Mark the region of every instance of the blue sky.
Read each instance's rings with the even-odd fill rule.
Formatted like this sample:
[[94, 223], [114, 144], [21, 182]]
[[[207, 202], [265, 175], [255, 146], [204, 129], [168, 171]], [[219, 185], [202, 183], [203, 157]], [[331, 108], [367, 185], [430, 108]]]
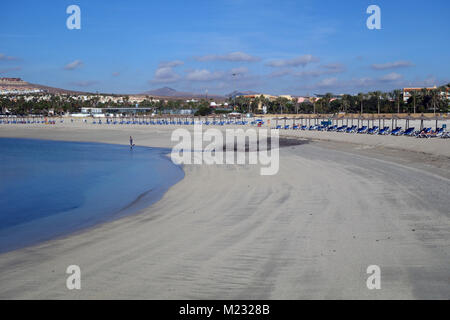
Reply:
[[[439, 85], [450, 81], [449, 45], [448, 41], [450, 2], [446, 0], [419, 1], [415, 0], [334, 1], [330, 0], [255, 1], [249, 0], [137, 1], [98, 0], [68, 1], [5, 1], [0, 12], [0, 77], [21, 77], [29, 82], [76, 90], [111, 93], [138, 93], [165, 86], [181, 91], [204, 92], [225, 94], [237, 89], [276, 94], [352, 93], [372, 91], [376, 89], [387, 90], [409, 86]], [[370, 30], [366, 27], [367, 7], [373, 3], [381, 8], [381, 30]], [[73, 3], [81, 8], [81, 30], [68, 30], [66, 8]]]

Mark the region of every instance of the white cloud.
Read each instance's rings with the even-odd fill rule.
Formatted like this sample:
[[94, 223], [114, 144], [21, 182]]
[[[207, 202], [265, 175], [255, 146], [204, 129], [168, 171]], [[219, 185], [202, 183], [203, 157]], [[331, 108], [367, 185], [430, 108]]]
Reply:
[[253, 56], [243, 52], [234, 52], [223, 55], [208, 55], [194, 58], [198, 61], [206, 62], [207, 61], [219, 61], [238, 62], [253, 62], [258, 61], [261, 59], [259, 57]]
[[388, 82], [392, 81], [396, 81], [402, 79], [403, 77], [402, 75], [394, 72], [385, 75], [379, 78], [381, 79], [378, 80]]
[[341, 73], [345, 72], [346, 68], [343, 64], [337, 63], [320, 66], [318, 69], [313, 70], [301, 71], [297, 71], [293, 68], [286, 68], [277, 70], [269, 74], [269, 77], [273, 78], [276, 77], [280, 77], [288, 75], [305, 78], [310, 78], [319, 77], [325, 75], [329, 75]]
[[164, 61], [159, 63], [159, 68], [171, 68], [179, 66], [184, 65], [184, 62], [179, 60], [175, 60], [173, 61]]
[[289, 69], [280, 69], [275, 71], [274, 71], [269, 74], [269, 77], [272, 78], [282, 77], [284, 76], [291, 75], [293, 72], [293, 70]]
[[334, 78], [326, 78], [320, 81], [316, 84], [319, 87], [324, 88], [328, 88], [336, 86], [338, 83], [338, 79], [333, 77]]
[[234, 68], [230, 70], [232, 75], [234, 74], [237, 75], [243, 75], [247, 74], [249, 70], [247, 69], [249, 68], [243, 67], [237, 67], [239, 68]]
[[225, 73], [220, 71], [212, 72], [208, 70], [204, 69], [200, 70], [194, 70], [189, 72], [186, 76], [186, 80], [193, 81], [210, 81], [222, 79], [225, 75]]
[[323, 65], [322, 68], [326, 70], [330, 73], [340, 73], [345, 71], [346, 69], [345, 65], [344, 65], [340, 63], [330, 63], [332, 64]]
[[175, 82], [179, 80], [180, 80], [181, 76], [176, 73], [171, 67], [159, 67], [155, 72], [155, 74], [153, 80], [151, 80], [151, 82], [156, 83], [168, 83]]
[[375, 70], [380, 70], [395, 69], [409, 67], [413, 66], [413, 64], [411, 62], [407, 61], [398, 61], [394, 62], [390, 62], [382, 64], [373, 64], [372, 63], [371, 68]]
[[16, 57], [10, 56], [8, 56], [2, 53], [0, 53], [0, 61], [13, 61], [20, 60]]
[[374, 84], [374, 80], [369, 77], [361, 77], [363, 78], [352, 79], [354, 80], [350, 81], [350, 85], [352, 85], [358, 87], [366, 87], [373, 86]]
[[72, 62], [67, 64], [64, 68], [66, 70], [73, 70], [77, 68], [79, 68], [83, 66], [83, 62], [80, 60], [76, 60]]
[[305, 55], [290, 59], [284, 59], [274, 60], [267, 63], [268, 66], [275, 67], [296, 67], [300, 66], [304, 67], [311, 63], [318, 62], [321, 60], [317, 57], [313, 56], [309, 54], [308, 54], [306, 55]]

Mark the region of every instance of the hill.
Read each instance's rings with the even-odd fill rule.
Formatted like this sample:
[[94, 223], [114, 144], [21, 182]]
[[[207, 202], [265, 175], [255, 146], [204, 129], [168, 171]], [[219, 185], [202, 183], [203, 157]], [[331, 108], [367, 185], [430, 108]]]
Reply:
[[[158, 97], [179, 98], [188, 99], [197, 98], [201, 99], [202, 98], [206, 98], [206, 92], [205, 94], [201, 94], [189, 92], [181, 92], [169, 87], [162, 87], [164, 88], [160, 88], [147, 91], [142, 93], [142, 95], [149, 95]], [[208, 99], [225, 99], [225, 97], [220, 95], [213, 94], [209, 94], [207, 95]]]
[[44, 90], [49, 93], [52, 94], [71, 94], [75, 95], [82, 94], [90, 94], [87, 92], [77, 91], [64, 89], [47, 86], [36, 84], [31, 84], [31, 83], [28, 85], [38, 89]]
[[228, 97], [233, 98], [237, 96], [248, 95], [256, 95], [260, 94], [259, 92], [251, 91], [236, 91], [236, 90], [226, 95], [226, 97]]

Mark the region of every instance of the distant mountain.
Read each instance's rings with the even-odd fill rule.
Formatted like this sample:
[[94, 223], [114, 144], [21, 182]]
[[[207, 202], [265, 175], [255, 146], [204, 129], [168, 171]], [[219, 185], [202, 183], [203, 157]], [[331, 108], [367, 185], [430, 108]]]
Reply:
[[[205, 98], [206, 96], [206, 92], [205, 94], [201, 94], [189, 92], [181, 92], [169, 87], [162, 87], [164, 88], [155, 89], [144, 92], [142, 95], [147, 95], [161, 97], [182, 98]], [[213, 94], [208, 94], [208, 98], [213, 98], [217, 99], [218, 98], [222, 98], [223, 99], [224, 97], [219, 95]]]
[[[194, 98], [199, 99], [206, 98], [206, 93], [202, 94], [195, 93], [189, 92], [181, 92], [169, 87], [164, 87], [157, 89], [151, 90], [138, 94], [126, 94], [129, 95], [146, 95], [150, 96], [163, 98], [182, 99], [190, 99]], [[0, 83], [1, 87], [8, 87], [8, 88], [21, 90], [28, 89], [40, 89], [51, 94], [72, 94], [70, 95], [96, 94], [91, 92], [70, 90], [58, 88], [37, 84], [30, 83], [22, 81], [16, 83], [10, 84], [4, 84]], [[208, 99], [213, 99], [217, 101], [223, 101], [227, 98], [223, 95], [211, 94], [207, 94]], [[126, 95], [124, 94], [115, 94], [118, 95]]]
[[169, 97], [173, 97], [183, 95], [192, 95], [192, 93], [184, 92], [179, 92], [176, 90], [172, 88], [168, 87], [162, 87], [164, 88], [155, 89], [144, 92], [143, 94], [148, 95], [158, 96]]
[[27, 90], [38, 89], [42, 90], [51, 94], [86, 94], [86, 92], [77, 91], [58, 88], [37, 84], [30, 83], [25, 81], [18, 78], [13, 78], [11, 79], [15, 81], [10, 81], [11, 78], [4, 78], [0, 78], [0, 85], [6, 89], [13, 90]]
[[71, 94], [75, 95], [82, 94], [88, 94], [88, 92], [77, 91], [64, 89], [52, 87], [36, 84], [30, 84], [30, 86], [31, 86], [38, 89], [44, 90], [49, 93], [52, 94]]
[[226, 95], [226, 97], [230, 97], [233, 98], [237, 96], [248, 95], [255, 95], [260, 94], [260, 93], [253, 91], [236, 91], [236, 90], [232, 92], [231, 93]]

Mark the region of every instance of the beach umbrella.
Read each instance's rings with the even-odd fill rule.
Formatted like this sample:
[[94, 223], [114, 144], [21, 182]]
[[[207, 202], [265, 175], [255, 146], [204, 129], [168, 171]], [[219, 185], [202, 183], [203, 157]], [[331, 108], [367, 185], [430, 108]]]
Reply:
[[445, 119], [444, 117], [440, 116], [435, 115], [437, 116], [433, 117], [433, 118], [435, 121], [435, 129], [437, 132], [438, 128], [438, 121], [440, 120], [444, 121]]
[[423, 130], [424, 126], [424, 121], [426, 121], [431, 120], [422, 113], [420, 117], [418, 118], [421, 122], [420, 126], [420, 130]]
[[397, 128], [397, 121], [398, 117], [395, 115], [391, 115], [391, 120], [392, 124], [391, 125], [393, 130], [396, 126]]
[[413, 118], [408, 114], [405, 118], [406, 122], [406, 128], [407, 130], [410, 126], [410, 120], [411, 120], [415, 119]]
[[334, 121], [336, 126], [338, 125], [338, 120], [339, 118], [335, 113], [332, 117], [332, 121]]

